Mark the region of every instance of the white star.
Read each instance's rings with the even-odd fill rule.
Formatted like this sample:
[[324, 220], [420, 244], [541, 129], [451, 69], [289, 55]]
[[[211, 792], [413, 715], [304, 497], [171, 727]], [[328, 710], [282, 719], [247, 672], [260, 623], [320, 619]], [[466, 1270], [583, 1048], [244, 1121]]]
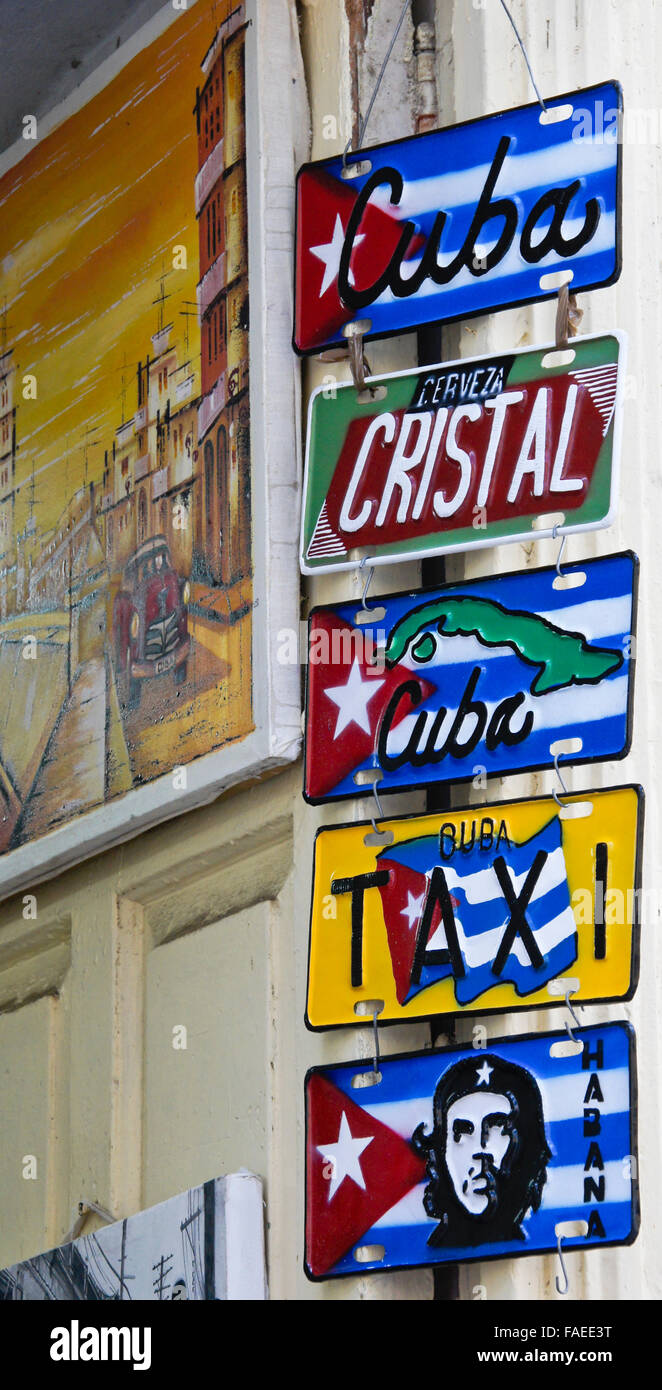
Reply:
[[338, 706], [339, 712], [334, 735], [334, 742], [351, 723], [355, 723], [366, 733], [371, 734], [370, 720], [367, 707], [373, 697], [384, 684], [384, 680], [362, 679], [358, 659], [355, 658], [346, 684], [342, 686], [327, 688], [325, 694]]
[[[310, 248], [311, 253], [323, 262], [325, 270], [319, 295], [320, 299], [337, 279], [339, 271], [341, 255], [345, 238], [345, 233], [339, 213], [337, 213], [332, 239], [329, 243], [318, 245]], [[355, 235], [353, 242], [353, 247], [358, 246], [365, 238], [365, 234]], [[355, 283], [351, 269], [348, 276], [350, 285]]]
[[365, 1192], [366, 1186], [360, 1164], [360, 1154], [372, 1141], [373, 1135], [366, 1138], [352, 1137], [346, 1114], [343, 1110], [337, 1142], [317, 1145], [317, 1149], [332, 1166], [333, 1172], [330, 1180], [328, 1200], [331, 1201], [345, 1177], [349, 1177]]
[[408, 926], [410, 930], [420, 919], [425, 896], [424, 892], [416, 899], [408, 889], [408, 899], [406, 908], [401, 910], [400, 914], [408, 918]]
[[477, 1081], [477, 1085], [488, 1085], [493, 1068], [485, 1061], [484, 1061], [481, 1067], [477, 1069], [476, 1079]]

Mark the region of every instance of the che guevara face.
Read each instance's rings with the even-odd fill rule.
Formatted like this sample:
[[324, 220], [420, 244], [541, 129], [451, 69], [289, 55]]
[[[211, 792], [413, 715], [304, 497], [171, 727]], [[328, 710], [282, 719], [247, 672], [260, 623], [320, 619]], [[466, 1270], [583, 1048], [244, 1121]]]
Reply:
[[475, 1091], [454, 1101], [449, 1107], [446, 1118], [445, 1160], [455, 1193], [460, 1203], [470, 1215], [480, 1216], [494, 1209], [498, 1201], [497, 1178], [512, 1142], [513, 1132], [513, 1107], [508, 1097], [494, 1092]]

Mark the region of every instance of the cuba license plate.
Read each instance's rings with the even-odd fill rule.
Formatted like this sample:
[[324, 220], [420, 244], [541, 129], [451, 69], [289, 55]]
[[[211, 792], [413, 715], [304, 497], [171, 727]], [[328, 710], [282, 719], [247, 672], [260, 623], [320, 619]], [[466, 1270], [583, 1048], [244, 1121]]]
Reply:
[[550, 100], [547, 114], [535, 103], [400, 141], [372, 147], [344, 162], [340, 156], [302, 167], [297, 178], [295, 318], [294, 347], [300, 353], [312, 353], [344, 341], [343, 330], [348, 323], [362, 321], [367, 336], [385, 336], [439, 320], [448, 321], [556, 295], [560, 271], [575, 291], [614, 283], [620, 272], [621, 140], [622, 93], [618, 83], [608, 82]]
[[371, 390], [359, 396], [352, 384], [321, 386], [311, 396], [308, 422], [300, 560], [304, 574], [352, 568], [361, 559], [384, 563], [551, 535], [554, 524], [568, 533], [594, 529], [611, 524], [617, 493], [624, 341], [620, 334], [574, 340], [566, 352], [545, 348], [443, 364], [371, 379]]
[[636, 1080], [634, 1032], [627, 1023], [576, 1029], [574, 1045], [563, 1032], [488, 1040], [483, 1048], [454, 1047], [380, 1059], [377, 1085], [364, 1060], [313, 1069], [307, 1074], [306, 1271], [314, 1279], [439, 1263], [504, 1258], [556, 1250], [558, 1236], [563, 1234], [565, 1251], [632, 1243], [639, 1221], [636, 1146]]
[[374, 619], [356, 601], [314, 609], [309, 624], [304, 795], [313, 804], [368, 793], [376, 782], [380, 791], [400, 791], [440, 782], [473, 780], [483, 786], [487, 777], [553, 766], [555, 752], [571, 750], [575, 763], [625, 757], [630, 745], [638, 560], [631, 551], [566, 566], [561, 579], [553, 567], [460, 582], [432, 590], [382, 596], [373, 605]]
[[638, 975], [643, 793], [641, 787], [629, 786], [565, 796], [561, 807], [549, 796], [382, 821], [376, 836], [369, 821], [320, 830], [316, 836], [310, 933], [307, 1023], [312, 1029], [363, 1023], [374, 1002], [381, 1022], [404, 1021], [441, 1014], [508, 1011], [564, 1004], [566, 991], [581, 1003], [631, 999]]

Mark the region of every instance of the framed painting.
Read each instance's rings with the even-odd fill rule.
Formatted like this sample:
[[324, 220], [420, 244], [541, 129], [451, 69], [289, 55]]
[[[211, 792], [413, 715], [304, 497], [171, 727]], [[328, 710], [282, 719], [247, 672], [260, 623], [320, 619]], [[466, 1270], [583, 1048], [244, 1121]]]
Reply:
[[277, 661], [277, 632], [298, 623], [298, 565], [291, 519], [297, 489], [297, 382], [289, 346], [291, 218], [281, 199], [294, 130], [292, 85], [277, 81], [278, 72], [292, 67], [288, 0], [257, 6], [254, 0], [190, 0], [167, 6], [47, 120], [24, 117], [22, 137], [0, 160], [0, 887], [2, 896], [296, 757], [300, 743], [299, 669]]
[[[246, 1169], [207, 1182], [129, 1217], [113, 1223], [0, 1271], [0, 1301], [265, 1301], [267, 1294], [264, 1240], [264, 1201], [262, 1180]], [[95, 1359], [83, 1354], [78, 1359]]]

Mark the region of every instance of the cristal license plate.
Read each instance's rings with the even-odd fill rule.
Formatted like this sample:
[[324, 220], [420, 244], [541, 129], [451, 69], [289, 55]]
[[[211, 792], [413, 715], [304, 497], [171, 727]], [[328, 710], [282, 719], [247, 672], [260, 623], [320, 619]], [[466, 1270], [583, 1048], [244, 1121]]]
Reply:
[[364, 1060], [312, 1069], [307, 1076], [306, 1272], [315, 1279], [370, 1271], [554, 1251], [560, 1234], [567, 1250], [632, 1243], [639, 1221], [636, 1155], [636, 1082], [634, 1032], [627, 1023], [576, 1029], [577, 1050], [564, 1031], [487, 1041], [483, 1049], [456, 1047], [380, 1059], [377, 1085]]
[[342, 328], [351, 322], [363, 321], [367, 337], [398, 333], [432, 321], [458, 319], [556, 295], [561, 271], [575, 291], [613, 283], [620, 273], [621, 125], [622, 94], [618, 83], [609, 82], [552, 99], [545, 114], [537, 103], [362, 151], [343, 164], [342, 156], [303, 166], [297, 178], [296, 268], [294, 347], [303, 354], [344, 342]]
[[309, 624], [304, 796], [314, 803], [367, 793], [376, 781], [380, 791], [398, 791], [438, 782], [473, 780], [481, 786], [489, 776], [553, 766], [555, 751], [572, 750], [573, 761], [582, 763], [625, 756], [629, 749], [638, 561], [631, 551], [566, 566], [560, 579], [553, 567], [455, 583], [433, 590], [380, 597], [373, 603], [374, 619], [355, 602], [314, 609]]
[[363, 1023], [374, 1001], [380, 1021], [404, 1021], [440, 1014], [528, 1009], [563, 1002], [566, 991], [582, 1003], [631, 998], [637, 983], [643, 791], [637, 786], [563, 796], [561, 806], [550, 796], [381, 821], [376, 836], [369, 822], [321, 829], [316, 836], [311, 914], [307, 1022], [314, 1028]]
[[309, 411], [300, 558], [304, 573], [354, 567], [361, 558], [382, 563], [550, 535], [555, 524], [567, 532], [591, 530], [611, 523], [616, 498], [621, 418], [620, 404], [624, 354], [623, 336], [615, 335], [577, 339], [563, 353], [547, 348], [448, 363], [371, 379], [371, 390], [359, 397], [353, 385], [324, 385], [312, 394]]
[[175, 653], [172, 653], [160, 659], [155, 664], [155, 673], [158, 675], [162, 674], [174, 667], [175, 661]]

